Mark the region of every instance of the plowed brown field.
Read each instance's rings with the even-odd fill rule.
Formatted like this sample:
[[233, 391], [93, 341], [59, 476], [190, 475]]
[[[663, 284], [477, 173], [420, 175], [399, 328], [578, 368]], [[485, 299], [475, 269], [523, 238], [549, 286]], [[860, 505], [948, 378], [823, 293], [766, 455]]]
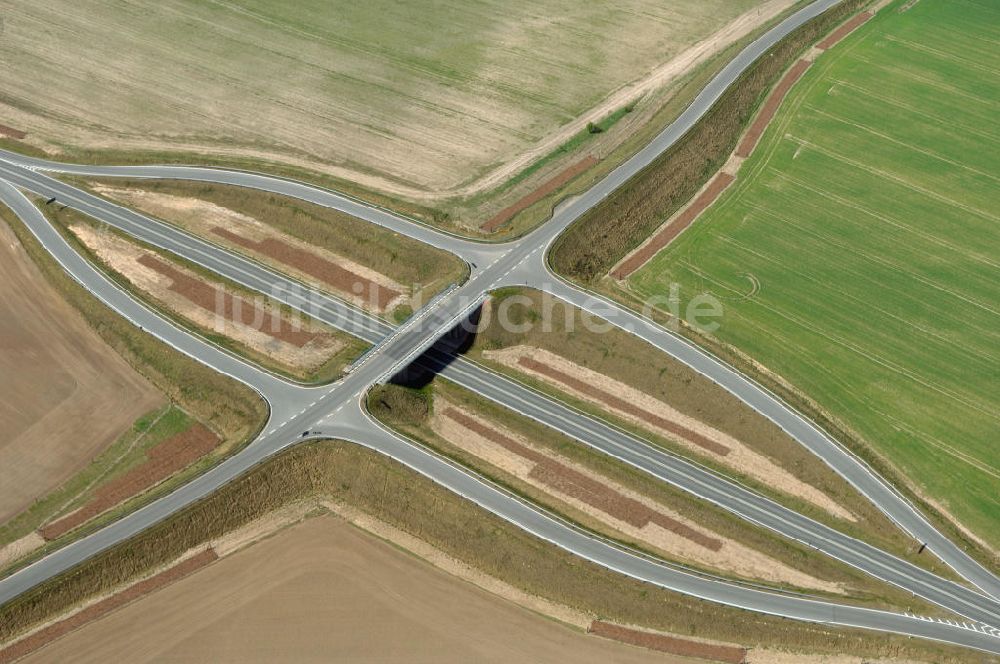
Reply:
[[0, 433], [0, 523], [7, 520], [75, 474], [129, 427], [140, 416], [164, 403], [164, 398], [96, 335], [77, 312], [50, 288], [6, 225], [0, 222]]

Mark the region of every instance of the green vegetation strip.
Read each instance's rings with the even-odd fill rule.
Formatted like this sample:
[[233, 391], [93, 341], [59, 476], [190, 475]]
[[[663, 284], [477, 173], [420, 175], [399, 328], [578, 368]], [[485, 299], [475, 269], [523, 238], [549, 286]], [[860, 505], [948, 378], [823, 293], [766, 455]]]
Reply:
[[796, 30], [755, 63], [720, 99], [697, 125], [674, 146], [643, 171], [578, 220], [555, 243], [549, 257], [550, 263], [558, 273], [584, 283], [591, 283], [604, 276], [619, 260], [636, 247], [698, 191], [729, 157], [743, 130], [769, 89], [795, 57], [864, 4], [868, 0], [847, 0]]
[[445, 490], [424, 477], [372, 451], [345, 443], [320, 442], [299, 446], [280, 454], [198, 503], [132, 539], [98, 555], [65, 574], [0, 607], [0, 642], [5, 642], [42, 621], [78, 605], [87, 598], [108, 592], [181, 555], [292, 501], [310, 498], [330, 498], [360, 509], [435, 546], [447, 554], [530, 593], [615, 622], [763, 647], [778, 647], [828, 653], [850, 653], [870, 657], [909, 657], [946, 664], [968, 661], [968, 651], [891, 635], [838, 629], [757, 615], [682, 596], [620, 575], [580, 559], [534, 537]]

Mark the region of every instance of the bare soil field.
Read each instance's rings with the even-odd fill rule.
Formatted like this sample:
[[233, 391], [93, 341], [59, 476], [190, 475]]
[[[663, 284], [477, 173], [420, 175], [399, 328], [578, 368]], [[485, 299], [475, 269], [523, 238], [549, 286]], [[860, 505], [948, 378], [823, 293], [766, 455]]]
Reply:
[[247, 298], [221, 283], [215, 282], [112, 232], [106, 232], [87, 224], [72, 224], [69, 229], [78, 240], [102, 262], [126, 279], [132, 286], [182, 318], [209, 333], [226, 337], [293, 372], [307, 374], [316, 371], [347, 346], [341, 335], [330, 328], [296, 314], [282, 311], [271, 303], [255, 298]]
[[205, 5], [191, 0], [134, 4], [129, 11], [94, 7], [85, 12], [66, 0], [43, 5], [20, 0], [6, 6], [0, 117], [24, 130], [33, 144], [54, 152], [141, 150], [166, 154], [215, 152], [238, 158], [272, 160], [319, 172], [413, 199], [469, 195], [496, 186], [563, 143], [588, 123], [675, 81], [686, 72], [794, 4], [794, 0], [687, 0], [666, 5], [649, 0], [580, 5], [562, 0], [462, 3], [421, 7], [268, 3], [256, 0]]
[[139, 416], [166, 403], [164, 397], [94, 333], [79, 314], [49, 286], [6, 225], [0, 224], [0, 378], [0, 517], [2, 523], [74, 475], [131, 426]]
[[53, 661], [102, 662], [126, 659], [131, 662], [174, 661], [253, 662], [296, 661], [355, 662], [506, 662], [510, 661], [647, 662], [684, 662], [658, 653], [590, 637], [533, 614], [459, 580], [329, 515], [311, 519], [181, 580], [71, 634], [23, 660], [28, 663]]

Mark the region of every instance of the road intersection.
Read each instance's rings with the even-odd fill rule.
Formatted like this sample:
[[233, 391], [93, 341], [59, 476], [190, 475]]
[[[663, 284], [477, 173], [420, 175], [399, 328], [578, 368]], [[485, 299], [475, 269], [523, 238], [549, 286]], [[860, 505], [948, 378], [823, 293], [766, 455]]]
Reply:
[[[261, 435], [241, 452], [172, 493], [92, 535], [75, 542], [0, 581], [0, 603], [144, 529], [221, 486], [274, 453], [308, 437], [338, 438], [366, 445], [401, 462], [528, 531], [589, 560], [658, 585], [738, 607], [805, 620], [885, 630], [951, 642], [1000, 653], [1000, 581], [938, 532], [907, 500], [830, 437], [764, 389], [655, 323], [566, 283], [549, 273], [544, 258], [547, 247], [567, 226], [676, 142], [751, 62], [784, 35], [836, 1], [820, 0], [797, 13], [742, 52], [711, 82], [688, 110], [644, 149], [583, 195], [561, 207], [549, 222], [519, 240], [501, 245], [462, 239], [311, 185], [253, 173], [186, 167], [98, 167], [61, 165], [0, 151], [0, 195], [65, 269], [102, 301], [175, 348], [257, 389], [271, 406], [270, 418]], [[440, 375], [752, 521], [807, 544], [974, 621], [955, 624], [763, 591], [687, 572], [635, 554], [575, 528], [371, 421], [361, 402], [367, 388], [399, 370], [446, 331], [490, 290], [513, 284], [528, 284], [609, 319], [717, 382], [784, 429], [843, 476], [905, 530], [930, 548], [983, 593], [955, 584], [800, 515], [734, 483], [461, 358], [422, 358], [439, 363]], [[109, 176], [194, 179], [265, 189], [335, 208], [452, 252], [470, 263], [470, 279], [442, 295], [396, 330], [383, 321], [253, 261], [47, 176], [42, 171]], [[176, 327], [129, 296], [78, 256], [16, 187], [51, 198], [276, 299], [378, 346], [333, 386], [305, 387], [277, 378]]]

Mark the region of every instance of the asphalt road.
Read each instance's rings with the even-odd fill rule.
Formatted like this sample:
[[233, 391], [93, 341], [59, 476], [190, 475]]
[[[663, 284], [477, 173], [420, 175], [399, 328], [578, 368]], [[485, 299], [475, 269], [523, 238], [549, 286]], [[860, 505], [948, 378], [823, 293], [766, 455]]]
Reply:
[[[314, 187], [255, 174], [176, 167], [71, 167], [75, 172], [151, 177], [182, 177], [238, 184], [247, 177], [249, 185], [336, 207], [415, 238], [450, 249], [476, 266], [469, 281], [445, 295], [394, 332], [383, 322], [276, 273], [256, 263], [42, 175], [33, 169], [72, 170], [6, 153], [0, 156], [0, 178], [62, 202], [257, 290], [273, 296], [364, 339], [384, 342], [355, 371], [332, 387], [310, 389], [289, 385], [216, 349], [210, 357], [197, 348], [184, 351], [258, 388], [272, 404], [273, 414], [262, 437], [244, 451], [173, 494], [0, 582], [0, 602], [140, 530], [220, 486], [268, 455], [296, 441], [300, 430], [319, 428], [323, 435], [343, 437], [366, 444], [359, 432], [373, 433], [372, 425], [357, 406], [362, 390], [388, 375], [454, 323], [485, 290], [521, 280], [552, 291], [577, 304], [580, 292], [552, 279], [545, 268], [542, 250], [570, 223], [672, 144], [749, 62], [785, 33], [834, 1], [810, 6], [751, 46], [712, 81], [691, 108], [641, 152], [530, 235], [508, 245], [482, 245], [454, 237]], [[460, 359], [443, 370], [445, 376], [522, 412], [542, 403], [531, 416], [619, 458], [779, 532], [821, 548], [836, 557], [984, 624], [1000, 626], [997, 603], [809, 520], [687, 462], [655, 451], [643, 443], [532, 392], [518, 393], [516, 385]], [[843, 471], [868, 477], [870, 497], [884, 487], [889, 507], [876, 503], [906, 528], [908, 518], [917, 529], [932, 527], [877, 477], [807, 421], [731, 369], [649, 322], [634, 331], [726, 387], [776, 422], [817, 453], [833, 455]], [[772, 599], [749, 606], [732, 601], [732, 605], [810, 620], [819, 618], [801, 607], [791, 614], [772, 610], [775, 594], [759, 593]], [[903, 617], [907, 624], [921, 625], [915, 634], [935, 639], [941, 624]], [[945, 631], [958, 629], [963, 643], [993, 638], [979, 630], [948, 625]], [[124, 295], [106, 280], [87, 286], [106, 301], [108, 288]], [[475, 479], [480, 505], [497, 491]], [[565, 534], [547, 531], [545, 538], [562, 546], [571, 540]], [[979, 586], [988, 588], [996, 579], [981, 567]], [[865, 612], [867, 627], [889, 629], [885, 623]], [[946, 561], [959, 570], [971, 560], [961, 555]], [[599, 547], [597, 561], [610, 564], [615, 555]], [[48, 249], [62, 241], [35, 231]], [[829, 616], [847, 609], [819, 601]], [[587, 557], [588, 548], [577, 542], [566, 548]], [[384, 431], [380, 434], [416, 450], [412, 445]], [[18, 216], [33, 216], [19, 201]], [[12, 201], [13, 193], [5, 187], [2, 198]], [[947, 556], [950, 542], [938, 535]], [[538, 534], [529, 523], [510, 520]], [[84, 282], [64, 258], [63, 265]], [[891, 510], [901, 507], [902, 521]]]
[[[149, 333], [216, 368], [252, 385], [260, 385], [266, 398], [276, 401], [295, 395], [287, 404], [314, 399], [290, 424], [277, 425], [275, 409], [266, 432], [244, 450], [168, 495], [90, 535], [61, 548], [34, 564], [0, 581], [0, 604], [110, 546], [132, 536], [212, 492], [276, 452], [302, 440], [298, 426], [316, 422], [322, 430], [310, 436], [348, 440], [385, 454], [544, 540], [602, 566], [669, 589], [748, 610], [847, 627], [877, 629], [953, 643], [1000, 654], [1000, 632], [981, 624], [941, 620], [841, 605], [800, 596], [770, 592], [696, 574], [638, 555], [576, 528], [553, 515], [541, 511], [487, 481], [378, 425], [362, 410], [359, 393], [350, 394], [343, 382], [321, 388], [301, 388], [272, 376], [183, 331], [118, 288], [72, 250], [31, 203], [7, 183], [0, 183], [0, 200], [12, 208], [76, 280], [102, 300]], [[458, 381], [461, 364], [450, 364], [444, 371], [447, 378]], [[507, 397], [514, 403], [525, 395], [516, 391]], [[484, 389], [495, 389], [494, 381], [486, 380]]]

